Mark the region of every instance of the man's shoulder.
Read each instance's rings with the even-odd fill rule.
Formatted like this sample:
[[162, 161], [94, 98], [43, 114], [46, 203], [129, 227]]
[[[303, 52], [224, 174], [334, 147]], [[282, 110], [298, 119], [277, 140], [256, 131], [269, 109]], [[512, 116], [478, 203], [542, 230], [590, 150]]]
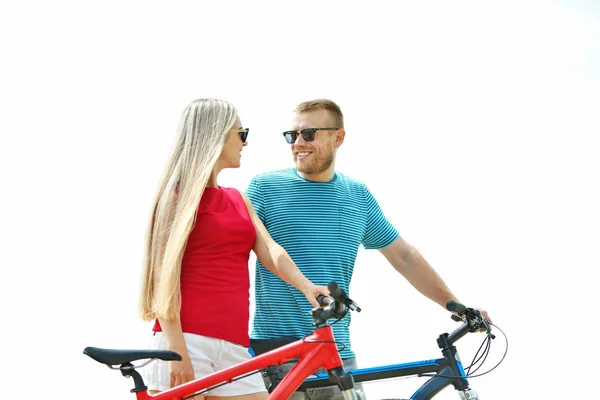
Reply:
[[264, 172], [256, 175], [251, 180], [255, 182], [262, 183], [279, 182], [283, 180], [288, 180], [297, 178], [297, 174], [294, 173], [294, 168], [288, 168], [284, 169], [277, 170]]
[[351, 177], [339, 172], [335, 172], [337, 173], [339, 182], [341, 183], [350, 189], [362, 191], [366, 189], [366, 186], [361, 180], [354, 178]]

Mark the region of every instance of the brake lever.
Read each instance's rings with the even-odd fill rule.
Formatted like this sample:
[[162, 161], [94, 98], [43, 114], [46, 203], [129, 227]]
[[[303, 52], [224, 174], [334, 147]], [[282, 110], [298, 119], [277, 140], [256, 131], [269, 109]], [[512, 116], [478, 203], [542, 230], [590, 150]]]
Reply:
[[468, 308], [465, 314], [471, 330], [473, 332], [477, 331], [483, 328], [483, 329], [488, 335], [491, 339], [495, 339], [495, 335], [491, 334], [491, 326], [489, 323], [481, 313], [480, 311], [476, 309]]
[[349, 309], [353, 311], [360, 312], [361, 312], [361, 308], [352, 300], [349, 298], [347, 298], [347, 300], [346, 304]]
[[459, 316], [455, 314], [452, 314], [451, 317], [454, 321], [458, 322], [462, 322], [463, 320], [464, 319]]
[[491, 333], [491, 324], [482, 316], [483, 325], [486, 332], [491, 339], [495, 339], [496, 338], [494, 334]]

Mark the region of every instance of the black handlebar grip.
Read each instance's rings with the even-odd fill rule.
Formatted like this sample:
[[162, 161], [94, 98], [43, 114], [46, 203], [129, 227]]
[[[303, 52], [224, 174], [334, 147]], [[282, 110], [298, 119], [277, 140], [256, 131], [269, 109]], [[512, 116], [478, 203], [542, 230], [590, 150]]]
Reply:
[[322, 295], [318, 295], [316, 299], [318, 303], [322, 306], [326, 306], [329, 305], [331, 300], [327, 301], [325, 301], [329, 299], [329, 297], [327, 296], [325, 296], [321, 294]]
[[464, 315], [467, 311], [467, 307], [460, 303], [451, 300], [446, 303], [446, 307], [448, 311], [455, 312], [460, 315]]
[[333, 298], [338, 299], [344, 299], [345, 295], [344, 291], [341, 289], [335, 281], [330, 281], [328, 284], [328, 289], [330, 292], [330, 294]]

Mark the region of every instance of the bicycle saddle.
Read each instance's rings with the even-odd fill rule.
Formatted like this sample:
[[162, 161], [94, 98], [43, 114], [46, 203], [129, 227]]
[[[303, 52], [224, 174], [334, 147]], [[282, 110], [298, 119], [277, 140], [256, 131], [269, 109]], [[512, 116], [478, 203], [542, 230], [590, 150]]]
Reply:
[[128, 363], [132, 361], [143, 359], [158, 359], [166, 361], [181, 361], [182, 357], [177, 353], [172, 351], [156, 350], [123, 350], [107, 349], [92, 347], [86, 347], [83, 352], [84, 354], [101, 363], [108, 365], [116, 365]]

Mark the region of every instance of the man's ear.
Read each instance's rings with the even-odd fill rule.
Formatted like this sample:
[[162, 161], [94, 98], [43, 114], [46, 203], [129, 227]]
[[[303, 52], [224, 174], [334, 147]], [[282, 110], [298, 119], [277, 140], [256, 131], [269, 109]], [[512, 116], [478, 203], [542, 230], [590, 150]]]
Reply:
[[336, 148], [340, 146], [344, 142], [345, 136], [345, 129], [341, 128], [343, 129], [339, 129], [336, 133], [336, 137], [335, 140], [334, 145]]

